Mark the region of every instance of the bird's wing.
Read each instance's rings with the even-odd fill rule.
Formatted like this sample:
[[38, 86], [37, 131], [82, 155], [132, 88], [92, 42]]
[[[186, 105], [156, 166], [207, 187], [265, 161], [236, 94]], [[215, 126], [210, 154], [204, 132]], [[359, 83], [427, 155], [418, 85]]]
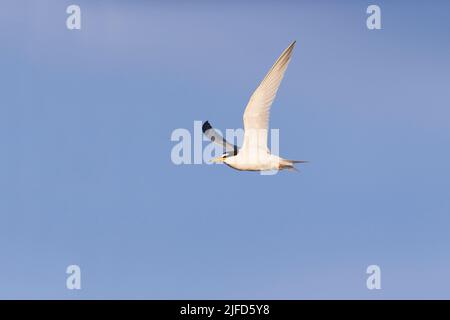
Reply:
[[[269, 121], [270, 109], [286, 70], [289, 62], [296, 42], [294, 41], [280, 56], [262, 81], [251, 97], [247, 105], [243, 116], [244, 128], [245, 132], [243, 145], [240, 151], [249, 149], [251, 143], [259, 149], [264, 149], [268, 151], [267, 144], [267, 134]], [[255, 136], [251, 136], [256, 133], [258, 136], [256, 144], [249, 141], [255, 141]]]
[[212, 127], [208, 121], [207, 121], [203, 123], [202, 128], [203, 133], [213, 142], [223, 146], [224, 150], [224, 152], [229, 153], [233, 153], [231, 154], [236, 155], [238, 151], [238, 147], [226, 141], [226, 139], [221, 135]]

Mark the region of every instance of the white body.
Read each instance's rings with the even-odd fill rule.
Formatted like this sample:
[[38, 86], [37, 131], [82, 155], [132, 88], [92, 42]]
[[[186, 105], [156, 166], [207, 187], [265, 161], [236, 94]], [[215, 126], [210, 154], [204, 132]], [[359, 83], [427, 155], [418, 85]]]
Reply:
[[277, 156], [273, 155], [269, 153], [261, 154], [258, 158], [252, 159], [246, 159], [240, 152], [235, 156], [225, 158], [223, 162], [233, 168], [238, 170], [255, 171], [264, 171], [277, 170], [284, 169], [280, 166], [282, 166], [283, 159]]

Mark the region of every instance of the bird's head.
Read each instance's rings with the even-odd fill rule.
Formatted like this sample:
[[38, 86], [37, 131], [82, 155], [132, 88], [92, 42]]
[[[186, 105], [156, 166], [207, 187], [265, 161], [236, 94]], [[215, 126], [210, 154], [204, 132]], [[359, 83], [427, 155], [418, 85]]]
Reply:
[[231, 153], [223, 153], [221, 156], [211, 159], [211, 162], [216, 163], [221, 163], [226, 162], [227, 157], [231, 156]]

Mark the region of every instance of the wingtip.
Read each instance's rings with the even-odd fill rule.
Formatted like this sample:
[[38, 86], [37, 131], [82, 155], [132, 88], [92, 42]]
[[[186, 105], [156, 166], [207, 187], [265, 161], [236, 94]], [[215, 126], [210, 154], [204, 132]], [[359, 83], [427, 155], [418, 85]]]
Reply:
[[294, 49], [296, 42], [296, 40], [295, 40], [292, 42], [291, 43], [285, 51], [286, 52], [292, 52]]
[[212, 128], [212, 127], [207, 119], [203, 124], [202, 127], [202, 132], [204, 133], [208, 130]]

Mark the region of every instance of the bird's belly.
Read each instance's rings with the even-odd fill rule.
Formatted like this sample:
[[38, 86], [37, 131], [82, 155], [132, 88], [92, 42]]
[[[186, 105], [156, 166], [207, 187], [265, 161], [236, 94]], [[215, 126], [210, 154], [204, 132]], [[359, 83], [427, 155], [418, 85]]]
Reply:
[[249, 171], [257, 171], [274, 170], [278, 169], [278, 163], [273, 162], [268, 159], [263, 159], [265, 160], [257, 161], [237, 161], [233, 163], [227, 164], [231, 167], [238, 170]]

